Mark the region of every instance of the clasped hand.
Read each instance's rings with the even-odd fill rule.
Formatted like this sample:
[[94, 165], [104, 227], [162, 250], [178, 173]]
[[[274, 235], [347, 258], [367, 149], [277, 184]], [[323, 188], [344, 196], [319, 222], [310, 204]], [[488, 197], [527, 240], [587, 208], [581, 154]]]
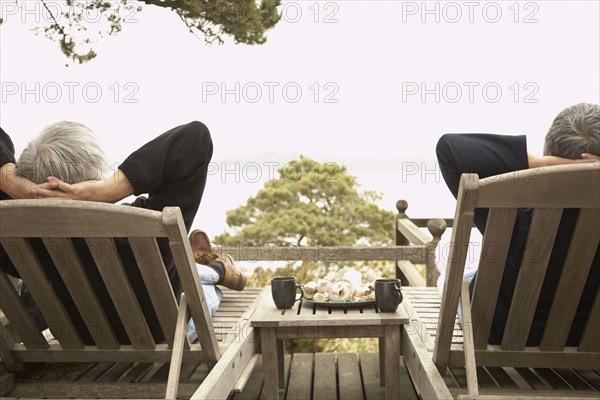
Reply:
[[49, 177], [47, 182], [37, 185], [31, 188], [30, 192], [34, 198], [42, 199], [47, 198], [81, 200], [111, 203], [115, 203], [135, 193], [134, 189], [126, 175], [119, 169], [115, 174], [108, 178], [98, 181], [85, 181], [73, 184], [69, 184], [55, 177]]
[[48, 182], [33, 186], [30, 191], [33, 198], [40, 199], [48, 199], [81, 200], [93, 201], [98, 197], [98, 193], [102, 191], [101, 185], [103, 184], [103, 181], [85, 181], [74, 184], [69, 184], [55, 177], [48, 177]]

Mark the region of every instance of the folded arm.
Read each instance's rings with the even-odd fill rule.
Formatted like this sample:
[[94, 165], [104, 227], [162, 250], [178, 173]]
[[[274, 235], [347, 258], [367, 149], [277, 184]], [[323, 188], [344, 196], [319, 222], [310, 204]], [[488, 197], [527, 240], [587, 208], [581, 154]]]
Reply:
[[[38, 185], [27, 178], [17, 173], [14, 163], [6, 163], [0, 167], [0, 190], [13, 199], [30, 199], [37, 198], [35, 191], [44, 187], [47, 184]], [[63, 198], [69, 197], [64, 193], [54, 190], [44, 190], [48, 192], [45, 197]]]
[[13, 163], [7, 163], [0, 167], [0, 190], [13, 199], [64, 199], [83, 200], [114, 203], [134, 193], [133, 189], [124, 173], [119, 170], [112, 176], [102, 181], [87, 181], [75, 184], [68, 184], [57, 178], [53, 177], [48, 177], [48, 182], [37, 184], [25, 177], [17, 173]]
[[600, 155], [595, 155], [587, 153], [583, 153], [580, 159], [573, 160], [571, 159], [554, 156], [537, 156], [528, 152], [528, 162], [529, 168], [533, 168], [549, 166], [558, 165], [578, 163], [600, 162]]

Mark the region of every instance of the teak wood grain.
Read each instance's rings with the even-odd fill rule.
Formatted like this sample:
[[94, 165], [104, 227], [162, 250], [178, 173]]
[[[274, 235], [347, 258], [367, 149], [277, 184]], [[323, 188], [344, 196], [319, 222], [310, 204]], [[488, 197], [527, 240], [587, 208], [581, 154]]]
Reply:
[[[468, 394], [469, 398], [483, 398], [492, 392], [483, 390], [488, 383], [506, 381], [510, 378], [518, 387], [494, 389], [497, 396], [535, 395], [544, 391], [555, 396], [576, 397], [581, 393], [582, 397], [598, 396], [600, 385], [594, 386], [600, 366], [600, 293], [596, 292], [596, 297], [587, 316], [587, 323], [577, 346], [565, 346], [589, 276], [598, 271], [594, 261], [600, 241], [600, 165], [591, 163], [548, 167], [505, 174], [480, 180], [476, 175], [463, 174], [459, 191], [443, 294], [438, 304], [436, 289], [407, 288], [405, 297], [409, 313], [414, 320], [414, 332], [406, 336], [412, 344], [405, 351], [423, 346], [430, 349], [431, 340], [436, 341], [431, 353], [413, 353], [421, 358], [420, 363], [406, 363], [420, 392], [430, 394], [432, 398], [444, 398], [433, 384], [450, 371], [455, 382], [467, 387], [461, 392], [453, 391], [453, 396]], [[518, 209], [532, 209], [532, 218], [501, 345], [489, 345], [488, 339]], [[579, 209], [579, 216], [572, 235], [539, 346], [526, 345], [564, 209]], [[475, 209], [489, 209], [478, 270], [471, 301], [462, 301], [464, 322], [458, 331], [455, 326], [459, 293], [461, 289], [465, 260]], [[437, 366], [437, 371], [424, 370], [423, 365], [432, 359]], [[583, 384], [575, 383], [584, 376], [595, 378]], [[467, 365], [467, 372], [455, 369]], [[531, 371], [548, 368], [553, 369], [535, 373]], [[468, 290], [463, 287], [463, 297], [468, 296]]]
[[[264, 294], [257, 310], [251, 318], [251, 325], [259, 329], [265, 374], [265, 382], [263, 394], [266, 399], [278, 399], [278, 387], [283, 387], [283, 340], [302, 339], [370, 337], [380, 337], [384, 348], [380, 350], [383, 357], [382, 382], [385, 381], [386, 389], [385, 393], [386, 399], [397, 399], [399, 395], [399, 379], [398, 379], [401, 343], [401, 325], [409, 323], [409, 317], [402, 304], [395, 313], [381, 313], [373, 304], [349, 310], [337, 307], [322, 307], [306, 302], [296, 303], [291, 309], [281, 310], [276, 308], [272, 296]], [[295, 385], [293, 389], [297, 393]]]
[[[117, 396], [138, 396], [150, 390], [155, 394], [159, 386], [151, 388], [143, 384], [149, 380], [164, 378], [163, 395], [168, 391], [168, 397], [176, 399], [178, 390], [197, 392], [194, 398], [206, 399], [218, 392], [224, 398], [237, 386], [234, 379], [242, 375], [256, 351], [256, 346], [248, 346], [243, 334], [253, 336], [252, 328], [246, 328], [261, 291], [250, 289], [240, 294], [224, 291], [223, 311], [210, 318], [181, 213], [178, 208], [168, 207], [161, 212], [141, 209], [130, 206], [77, 201], [33, 200], [0, 201], [0, 243], [16, 269], [56, 339], [47, 339], [40, 333], [25, 304], [5, 272], [0, 270], [0, 307], [8, 319], [8, 328], [0, 324], [0, 356], [3, 364], [13, 372], [20, 371], [26, 363], [95, 363], [91, 371], [73, 371], [73, 377], [85, 375], [91, 385], [80, 385], [69, 392], [69, 384], [57, 384], [52, 389], [51, 377], [37, 385], [16, 380], [7, 395], [33, 393], [51, 396], [63, 389], [61, 397], [110, 392]], [[157, 344], [150, 330], [152, 312], [142, 309], [130, 278], [137, 275], [141, 276], [141, 281], [134, 284], [144, 286], [166, 342]], [[193, 378], [195, 372], [182, 362], [205, 366], [205, 370], [228, 371], [230, 379], [210, 378], [207, 383], [179, 384], [180, 379]], [[181, 301], [177, 301], [158, 241], [168, 242], [175, 269], [184, 290]], [[200, 343], [190, 344], [186, 334], [188, 315], [194, 319]], [[110, 322], [119, 318], [127, 337], [119, 339]], [[122, 245], [132, 249], [131, 260], [118, 251]], [[95, 292], [106, 287], [107, 299], [100, 300], [100, 293]], [[133, 363], [131, 367], [112, 368], [119, 363]], [[102, 383], [117, 382], [112, 390]], [[61, 280], [57, 285], [48, 276]], [[47, 274], [50, 267], [57, 273]], [[81, 321], [73, 322], [79, 313]], [[164, 368], [165, 363], [170, 363], [172, 368]], [[84, 343], [86, 330], [90, 334]]]

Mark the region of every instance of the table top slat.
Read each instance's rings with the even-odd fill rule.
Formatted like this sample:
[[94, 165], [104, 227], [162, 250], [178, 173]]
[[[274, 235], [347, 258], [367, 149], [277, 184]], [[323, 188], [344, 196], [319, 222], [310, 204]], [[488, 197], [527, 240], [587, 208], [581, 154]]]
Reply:
[[316, 325], [325, 326], [354, 325], [376, 325], [409, 324], [409, 316], [402, 303], [399, 307], [397, 311], [393, 313], [381, 313], [372, 305], [359, 308], [346, 308], [313, 306], [313, 304], [297, 302], [291, 309], [281, 310], [277, 309], [271, 297], [265, 295], [251, 319], [252, 326], [260, 327], [295, 326], [312, 326]]

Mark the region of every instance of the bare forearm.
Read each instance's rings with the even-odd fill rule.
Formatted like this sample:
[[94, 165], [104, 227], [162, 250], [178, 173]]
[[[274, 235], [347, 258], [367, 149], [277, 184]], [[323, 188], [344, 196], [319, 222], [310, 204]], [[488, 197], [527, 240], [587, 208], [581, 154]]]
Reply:
[[535, 168], [544, 166], [543, 163], [543, 157], [538, 156], [531, 153], [527, 153], [528, 159], [528, 164], [529, 168]]
[[581, 159], [574, 160], [555, 156], [539, 156], [529, 153], [528, 154], [528, 162], [529, 168], [534, 168], [566, 164], [581, 163], [598, 162], [600, 158], [598, 155], [596, 155], [585, 153], [581, 155]]
[[103, 188], [97, 192], [97, 198], [91, 200], [112, 203], [117, 202], [133, 194], [134, 190], [125, 174], [119, 169], [112, 176], [102, 181]]
[[15, 166], [13, 163], [7, 163], [0, 167], [0, 190], [7, 194], [9, 196], [14, 199], [19, 199], [32, 198], [30, 191], [35, 184], [23, 176], [17, 174]]

